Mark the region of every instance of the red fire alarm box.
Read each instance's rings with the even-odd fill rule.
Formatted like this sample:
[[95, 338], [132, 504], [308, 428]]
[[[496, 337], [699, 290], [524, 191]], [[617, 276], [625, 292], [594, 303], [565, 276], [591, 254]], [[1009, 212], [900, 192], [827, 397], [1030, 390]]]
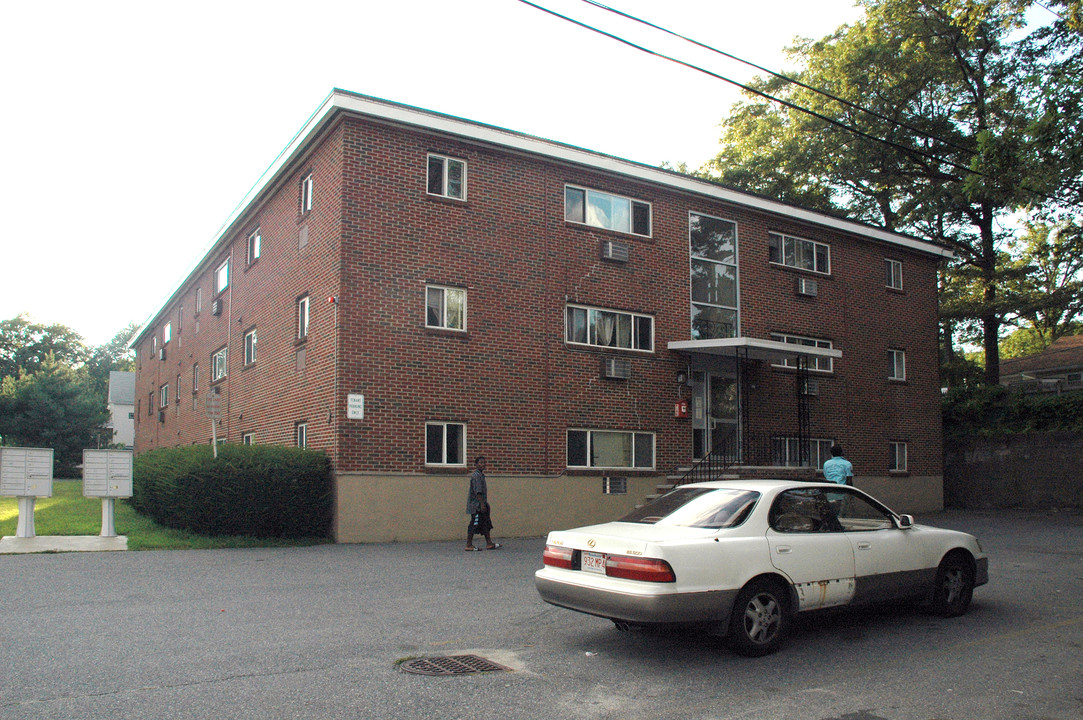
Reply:
[[674, 417], [679, 418], [689, 418], [689, 399], [680, 399], [675, 402], [674, 409]]

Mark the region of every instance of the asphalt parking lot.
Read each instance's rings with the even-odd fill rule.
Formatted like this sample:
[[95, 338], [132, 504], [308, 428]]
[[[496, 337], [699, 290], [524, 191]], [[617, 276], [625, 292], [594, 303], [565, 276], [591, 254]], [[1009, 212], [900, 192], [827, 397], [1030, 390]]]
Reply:
[[[333, 545], [288, 549], [0, 555], [2, 584], [0, 662], [0, 719], [42, 718], [424, 718], [428, 719], [699, 718], [766, 720], [1066, 720], [1083, 718], [1083, 514], [945, 513], [918, 520], [976, 533], [991, 557], [991, 583], [977, 590], [968, 615], [947, 621], [904, 607], [816, 615], [800, 620], [788, 644], [776, 655], [754, 660], [733, 655], [716, 641], [688, 631], [617, 632], [610, 622], [546, 606], [533, 591], [533, 571], [539, 567], [543, 539], [511, 539], [497, 552], [463, 553], [460, 543]], [[408, 658], [475, 654], [511, 670], [437, 678], [403, 673], [398, 664]]]

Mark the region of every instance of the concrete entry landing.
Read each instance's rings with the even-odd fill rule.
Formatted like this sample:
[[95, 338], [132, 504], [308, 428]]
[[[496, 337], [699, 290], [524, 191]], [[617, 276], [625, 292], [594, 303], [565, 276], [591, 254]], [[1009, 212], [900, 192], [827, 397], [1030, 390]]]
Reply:
[[0, 541], [0, 554], [44, 553], [49, 552], [117, 551], [124, 551], [128, 549], [126, 536], [40, 536], [28, 537], [4, 536]]

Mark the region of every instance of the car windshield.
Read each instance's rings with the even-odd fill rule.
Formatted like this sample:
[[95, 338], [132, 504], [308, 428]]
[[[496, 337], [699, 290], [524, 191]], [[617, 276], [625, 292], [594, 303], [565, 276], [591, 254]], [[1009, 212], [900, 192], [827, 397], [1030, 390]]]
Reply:
[[624, 516], [620, 521], [626, 522], [672, 526], [710, 528], [722, 528], [733, 527], [743, 523], [760, 496], [759, 492], [726, 488], [685, 487], [675, 489]]

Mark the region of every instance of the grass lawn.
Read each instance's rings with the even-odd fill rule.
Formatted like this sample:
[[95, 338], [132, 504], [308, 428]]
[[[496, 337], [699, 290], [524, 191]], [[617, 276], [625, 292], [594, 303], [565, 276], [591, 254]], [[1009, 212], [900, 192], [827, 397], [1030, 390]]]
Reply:
[[[199, 549], [301, 546], [327, 543], [326, 539], [289, 540], [232, 536], [204, 536], [161, 526], [134, 511], [126, 500], [116, 500], [115, 527], [117, 534], [127, 536], [129, 549], [136, 550], [160, 549]], [[37, 499], [35, 506], [35, 534], [39, 536], [63, 535], [100, 535], [102, 522], [102, 499], [83, 497], [81, 480], [53, 480], [53, 497]], [[13, 497], [0, 497], [0, 536], [13, 536], [17, 533], [18, 501]]]

